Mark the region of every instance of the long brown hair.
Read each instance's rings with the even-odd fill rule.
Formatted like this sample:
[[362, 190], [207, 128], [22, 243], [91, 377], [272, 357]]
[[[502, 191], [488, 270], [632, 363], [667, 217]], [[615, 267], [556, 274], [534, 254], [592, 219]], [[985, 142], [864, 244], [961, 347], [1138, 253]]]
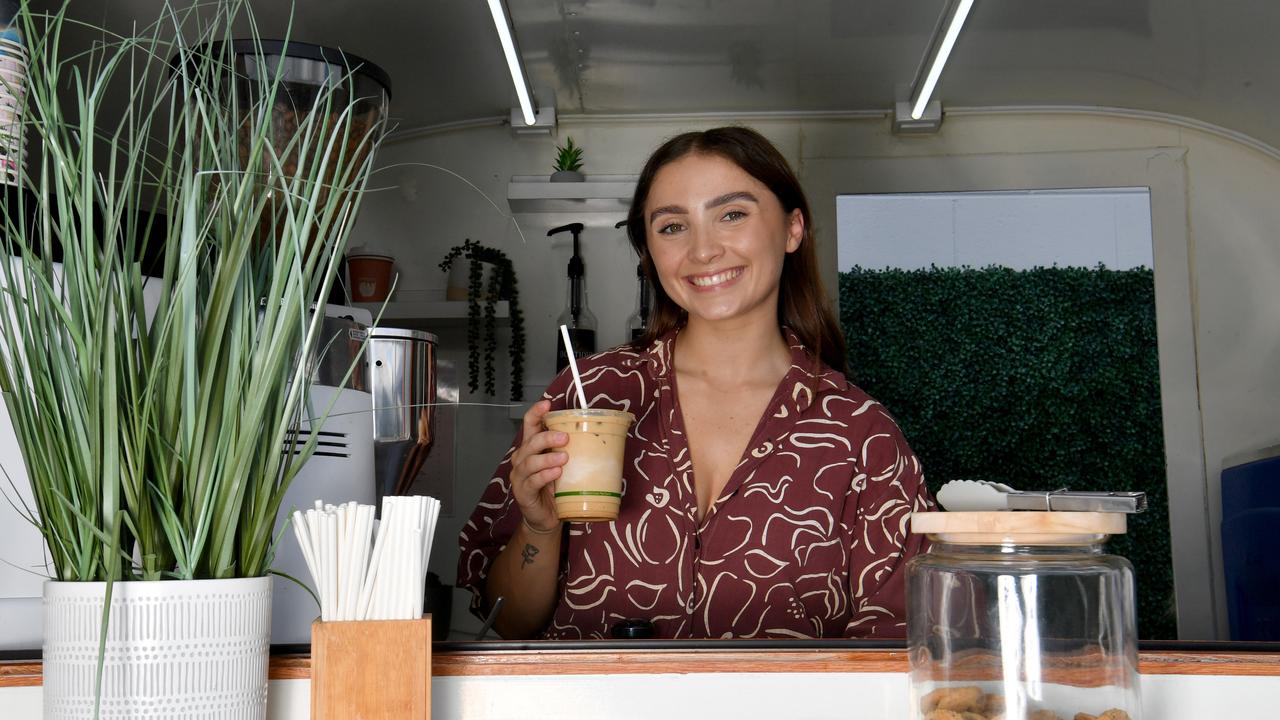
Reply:
[[729, 160], [771, 190], [787, 215], [798, 208], [804, 220], [804, 233], [799, 248], [785, 256], [780, 280], [778, 323], [793, 330], [809, 351], [832, 369], [847, 373], [845, 342], [828, 300], [817, 266], [809, 205], [798, 180], [783, 156], [768, 140], [754, 130], [743, 127], [722, 127], [704, 131], [683, 133], [667, 141], [651, 155], [641, 172], [627, 218], [627, 233], [654, 291], [654, 304], [647, 332], [632, 344], [641, 349], [669, 331], [683, 326], [687, 319], [686, 314], [663, 289], [647, 246], [647, 224], [643, 211], [655, 176], [666, 165], [694, 153], [714, 155]]

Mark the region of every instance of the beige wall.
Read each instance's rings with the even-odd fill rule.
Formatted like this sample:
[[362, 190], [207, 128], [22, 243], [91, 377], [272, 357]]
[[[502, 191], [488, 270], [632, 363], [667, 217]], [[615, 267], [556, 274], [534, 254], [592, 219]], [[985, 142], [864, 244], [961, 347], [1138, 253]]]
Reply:
[[[1280, 442], [1280, 323], [1273, 319], [1280, 300], [1280, 207], [1272, 189], [1280, 185], [1280, 161], [1258, 150], [1203, 130], [1153, 119], [1041, 113], [950, 115], [937, 135], [901, 138], [890, 134], [887, 119], [771, 119], [749, 123], [773, 139], [794, 163], [814, 204], [821, 253], [834, 288], [835, 243], [822, 233], [835, 230], [835, 193], [1142, 184], [1153, 186], [1153, 211], [1157, 250], [1157, 287], [1166, 424], [1176, 429], [1170, 451], [1179, 453], [1175, 509], [1175, 551], [1182, 555], [1178, 578], [1184, 637], [1225, 636], [1217, 555], [1218, 475], [1225, 457]], [[479, 193], [447, 173], [413, 164], [381, 171], [374, 184], [386, 188], [368, 198], [352, 242], [374, 245], [398, 257], [402, 272], [399, 300], [438, 298], [445, 280], [435, 266], [447, 248], [469, 237], [503, 248], [516, 263], [527, 316], [526, 382], [532, 394], [551, 377], [555, 318], [564, 302], [567, 241], [551, 242], [544, 235], [552, 225], [578, 220], [589, 224], [584, 239], [591, 305], [601, 322], [601, 347], [623, 341], [623, 324], [634, 303], [634, 258], [614, 223], [623, 211], [580, 216], [526, 214], [516, 217], [525, 237]], [[505, 127], [485, 127], [435, 134], [386, 146], [381, 163], [431, 163], [465, 176], [506, 212], [505, 191], [510, 175], [547, 173], [554, 150], [550, 139], [514, 138]], [[458, 416], [456, 513], [442, 522], [433, 566], [451, 581], [456, 548], [454, 535], [515, 429], [505, 409], [463, 408]], [[635, 174], [649, 151], [665, 137], [687, 129], [723, 124], [731, 119], [590, 121], [563, 118], [558, 138], [570, 135], [587, 149], [586, 172]], [[463, 330], [442, 328], [443, 355], [464, 367]], [[1212, 599], [1204, 579], [1215, 576]]]

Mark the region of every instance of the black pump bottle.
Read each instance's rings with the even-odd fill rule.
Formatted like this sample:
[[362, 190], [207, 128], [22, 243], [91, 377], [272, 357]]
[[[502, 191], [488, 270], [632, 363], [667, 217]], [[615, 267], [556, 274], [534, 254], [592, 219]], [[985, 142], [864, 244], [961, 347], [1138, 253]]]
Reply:
[[585, 279], [585, 267], [580, 254], [580, 235], [584, 227], [582, 223], [572, 223], [551, 229], [547, 234], [550, 237], [563, 232], [571, 232], [573, 239], [573, 254], [568, 264], [568, 296], [565, 309], [559, 316], [556, 330], [555, 345], [557, 349], [556, 368], [557, 373], [568, 366], [568, 357], [559, 334], [558, 325], [566, 325], [576, 358], [581, 358], [595, 353], [597, 324], [595, 316], [589, 309]]

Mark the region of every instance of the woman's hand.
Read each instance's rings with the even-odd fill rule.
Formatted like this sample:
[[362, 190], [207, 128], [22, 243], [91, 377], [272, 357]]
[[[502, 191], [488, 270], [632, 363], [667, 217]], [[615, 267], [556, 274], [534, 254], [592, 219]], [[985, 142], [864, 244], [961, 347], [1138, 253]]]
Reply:
[[535, 532], [545, 534], [558, 530], [561, 525], [557, 515], [551, 483], [559, 477], [568, 458], [567, 453], [555, 451], [569, 443], [566, 433], [543, 430], [542, 418], [550, 411], [550, 401], [543, 400], [534, 404], [525, 414], [523, 420], [523, 444], [513, 453], [509, 478], [513, 493], [528, 526]]

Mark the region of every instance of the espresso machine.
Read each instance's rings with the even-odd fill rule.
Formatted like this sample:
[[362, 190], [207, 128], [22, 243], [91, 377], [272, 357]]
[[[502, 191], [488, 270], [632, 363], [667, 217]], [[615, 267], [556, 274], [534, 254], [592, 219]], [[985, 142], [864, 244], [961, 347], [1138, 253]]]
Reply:
[[[306, 357], [312, 368], [312, 383], [306, 417], [316, 418], [319, 440], [313, 454], [294, 478], [278, 511], [276, 533], [283, 531], [294, 509], [307, 510], [319, 499], [331, 505], [353, 501], [378, 507], [384, 494], [407, 494], [432, 445], [434, 421], [436, 336], [417, 330], [371, 326], [369, 310], [328, 304], [317, 347]], [[273, 586], [272, 644], [309, 644], [311, 623], [318, 615], [318, 605], [309, 591], [283, 576]], [[310, 575], [293, 534], [285, 531], [277, 548], [273, 569], [311, 585]], [[304, 420], [296, 432], [296, 445], [305, 442], [313, 424]], [[295, 441], [290, 438], [281, 450], [296, 453]]]
[[385, 494], [406, 495], [433, 444], [434, 399], [436, 395], [435, 348], [438, 341], [434, 334], [412, 329], [379, 327], [371, 330], [369, 340], [369, 373], [373, 407], [373, 432], [375, 459], [375, 484], [379, 500]]
[[[299, 427], [285, 441], [282, 452], [296, 454], [306, 441], [314, 423], [318, 423], [318, 441], [312, 455], [294, 477], [279, 508], [276, 521], [276, 533], [280, 538], [272, 565], [275, 571], [309, 584], [313, 583], [300, 549], [291, 532], [284, 532], [293, 510], [308, 510], [317, 499], [332, 504], [351, 501], [372, 505], [377, 500], [373, 482], [374, 450], [370, 416], [372, 404], [366, 351], [371, 316], [368, 310], [327, 304], [316, 347], [302, 358], [311, 365], [311, 387]], [[273, 588], [272, 643], [310, 643], [310, 623], [318, 614], [318, 606], [309, 591], [286, 577], [277, 577]]]

